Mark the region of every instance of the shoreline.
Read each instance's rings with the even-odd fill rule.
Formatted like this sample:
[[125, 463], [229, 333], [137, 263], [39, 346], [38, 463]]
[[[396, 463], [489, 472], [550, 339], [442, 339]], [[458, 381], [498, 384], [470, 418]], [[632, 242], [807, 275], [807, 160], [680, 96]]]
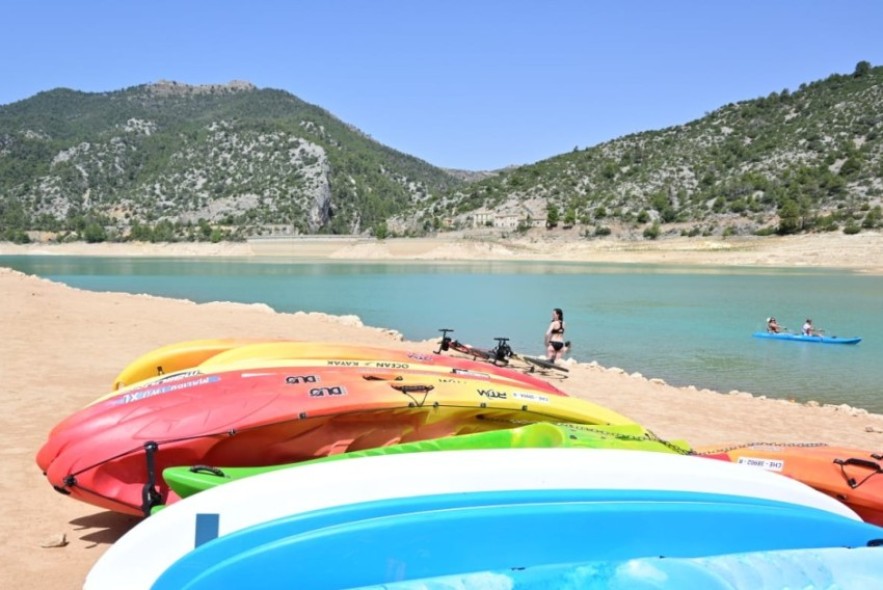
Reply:
[[[3, 459], [8, 475], [0, 483], [0, 493], [15, 500], [0, 515], [0, 526], [15, 532], [0, 539], [0, 578], [7, 587], [80, 589], [86, 574], [100, 555], [138, 520], [65, 498], [48, 486], [33, 457], [56, 423], [110, 389], [115, 376], [129, 363], [144, 353], [169, 344], [202, 338], [247, 337], [259, 339], [292, 339], [343, 342], [431, 352], [437, 346], [437, 339], [409, 343], [393, 330], [363, 325], [355, 316], [334, 316], [318, 313], [278, 313], [261, 304], [204, 303], [146, 295], [86, 291], [0, 267], [0, 320], [6, 337], [0, 340], [0, 377], [5, 385], [0, 391]], [[617, 368], [568, 361], [569, 378], [552, 382], [564, 391], [626, 415], [664, 439], [682, 439], [695, 446], [727, 446], [760, 442], [797, 444], [818, 443], [878, 450], [883, 444], [883, 415], [844, 405], [822, 405], [767, 398], [744, 392], [724, 393], [690, 386], [678, 387]], [[63, 255], [86, 255], [75, 245], [62, 245]], [[105, 255], [125, 256], [122, 249], [104, 247]], [[140, 255], [155, 256], [162, 248], [148, 248]], [[190, 250], [177, 248], [178, 256], [195, 256]], [[221, 245], [213, 255], [226, 255], [226, 245]], [[0, 254], [11, 253], [0, 244]], [[863, 268], [858, 262], [847, 268]]]
[[286, 239], [257, 239], [246, 242], [192, 243], [36, 243], [20, 245], [0, 241], [0, 255], [102, 256], [125, 257], [205, 257], [268, 258], [282, 260], [306, 260], [383, 262], [406, 261], [434, 262], [493, 261], [542, 261], [784, 268], [827, 268], [883, 275], [883, 233], [865, 232], [853, 235], [834, 233], [787, 236], [712, 238], [670, 238], [651, 241], [627, 241], [611, 239], [585, 239], [573, 234], [549, 232], [538, 236], [513, 238], [473, 237], [456, 235], [431, 238], [393, 238], [382, 240], [358, 237], [314, 236]]

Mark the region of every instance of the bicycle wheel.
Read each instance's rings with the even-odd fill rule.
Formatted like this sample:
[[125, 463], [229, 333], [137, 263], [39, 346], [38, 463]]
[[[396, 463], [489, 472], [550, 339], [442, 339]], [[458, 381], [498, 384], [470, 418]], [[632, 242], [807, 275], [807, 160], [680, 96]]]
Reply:
[[566, 373], [569, 372], [569, 369], [546, 359], [545, 359], [523, 355], [517, 355], [517, 357], [525, 362], [525, 363], [548, 370], [554, 370]]
[[474, 347], [470, 345], [462, 343], [456, 340], [452, 340], [449, 344], [449, 348], [462, 354], [471, 356], [474, 358], [480, 358], [487, 361], [493, 361], [494, 355], [489, 351]]

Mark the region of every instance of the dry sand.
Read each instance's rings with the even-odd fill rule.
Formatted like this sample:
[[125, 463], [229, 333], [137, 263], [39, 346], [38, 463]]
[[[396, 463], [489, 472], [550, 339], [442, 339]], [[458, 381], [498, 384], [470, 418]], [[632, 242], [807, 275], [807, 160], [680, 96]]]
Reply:
[[[0, 489], [4, 501], [0, 519], [0, 588], [79, 589], [93, 562], [137, 519], [106, 512], [61, 496], [48, 485], [33, 460], [53, 425], [107, 390], [118, 372], [139, 355], [169, 343], [202, 338], [239, 337], [341, 341], [431, 351], [435, 342], [404, 343], [398, 334], [381, 328], [365, 327], [355, 317], [337, 318], [319, 314], [277, 314], [265, 306], [222, 303], [201, 304], [141, 295], [92, 293], [0, 268], [0, 425], [0, 449], [4, 466]], [[551, 258], [619, 262], [796, 266], [834, 266], [868, 272], [883, 273], [883, 240], [879, 234], [831, 235], [822, 236], [710, 242], [674, 240], [649, 246], [645, 243], [581, 242], [511, 242], [320, 240], [290, 244], [275, 243], [199, 246], [104, 245], [16, 246], [0, 243], [0, 254], [31, 253], [129, 255], [217, 255], [248, 256], [277, 248], [277, 255], [349, 259], [468, 259], [475, 256], [518, 259]], [[756, 442], [819, 442], [878, 450], [883, 446], [883, 417], [845, 406], [821, 407], [690, 388], [674, 388], [662, 382], [595, 365], [572, 364], [569, 378], [555, 383], [567, 392], [624, 413], [664, 438], [682, 438], [696, 445]], [[59, 547], [42, 547], [54, 543], [63, 535], [67, 543]]]

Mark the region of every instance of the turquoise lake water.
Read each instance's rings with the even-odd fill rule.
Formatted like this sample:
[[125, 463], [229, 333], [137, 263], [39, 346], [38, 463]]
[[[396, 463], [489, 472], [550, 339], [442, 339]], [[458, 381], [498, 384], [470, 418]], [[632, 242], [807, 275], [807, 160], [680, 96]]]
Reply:
[[[573, 358], [661, 378], [674, 385], [695, 385], [725, 392], [735, 389], [773, 397], [838, 404], [845, 403], [883, 414], [883, 277], [824, 270], [749, 268], [707, 268], [637, 265], [508, 262], [446, 263], [318, 263], [281, 261], [277, 259], [174, 259], [31, 256], [0, 256], [0, 265], [89, 290], [143, 293], [203, 302], [226, 301], [267, 304], [277, 311], [310, 311], [359, 316], [366, 325], [393, 328], [412, 341], [437, 337], [439, 328], [454, 328], [453, 337], [476, 345], [491, 346], [495, 336], [508, 336], [517, 351], [535, 355], [543, 352], [542, 339], [553, 307], [563, 307]], [[862, 343], [854, 346], [775, 341], [752, 338], [771, 314], [784, 326], [797, 330], [807, 316], [829, 335], [863, 337]]]

